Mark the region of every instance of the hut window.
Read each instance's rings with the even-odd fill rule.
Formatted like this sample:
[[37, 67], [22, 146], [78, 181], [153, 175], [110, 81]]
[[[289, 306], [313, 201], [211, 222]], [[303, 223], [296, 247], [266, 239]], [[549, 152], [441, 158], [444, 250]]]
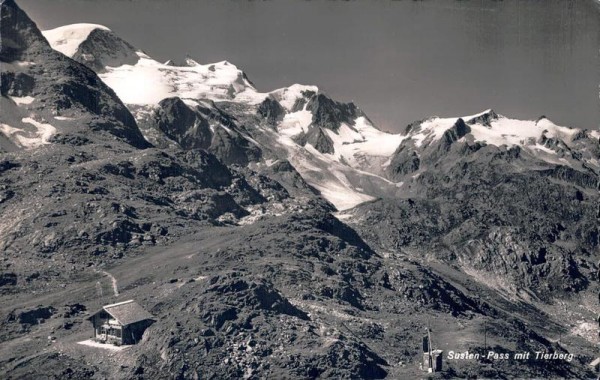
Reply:
[[111, 327], [107, 329], [107, 334], [114, 337], [121, 337], [121, 330], [120, 328], [116, 328], [113, 326], [111, 326]]

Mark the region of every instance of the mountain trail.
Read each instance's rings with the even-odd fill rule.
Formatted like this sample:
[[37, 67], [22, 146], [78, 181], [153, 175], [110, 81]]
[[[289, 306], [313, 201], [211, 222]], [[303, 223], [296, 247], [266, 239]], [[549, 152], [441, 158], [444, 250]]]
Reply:
[[106, 271], [102, 271], [103, 274], [107, 276], [111, 279], [112, 289], [113, 287], [113, 292], [115, 297], [119, 296], [118, 286], [118, 282], [117, 280], [113, 275]]

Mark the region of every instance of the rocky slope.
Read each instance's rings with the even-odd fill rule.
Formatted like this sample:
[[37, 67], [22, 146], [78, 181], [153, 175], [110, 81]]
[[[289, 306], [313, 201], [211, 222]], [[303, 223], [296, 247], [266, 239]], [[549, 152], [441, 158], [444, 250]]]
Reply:
[[19, 8], [3, 4], [1, 32], [2, 36], [2, 43], [0, 52], [2, 85], [0, 89], [3, 113], [0, 117], [1, 148], [5, 151], [38, 146], [49, 143], [51, 139], [67, 135], [86, 135], [90, 130], [108, 133], [136, 147], [145, 147], [149, 146], [140, 133], [131, 114], [111, 89], [102, 82], [92, 70], [52, 49], [35, 25]]
[[[2, 71], [0, 181], [0, 378], [175, 378], [420, 378], [421, 340], [425, 327], [433, 329], [436, 346], [447, 351], [554, 352], [574, 355], [572, 360], [446, 360], [444, 372], [433, 378], [588, 377], [595, 333], [590, 324], [597, 312], [597, 287], [591, 280], [597, 261], [598, 133], [556, 126], [543, 117], [536, 121], [515, 121], [490, 111], [464, 118], [432, 118], [411, 124], [403, 134], [393, 135], [377, 130], [357, 106], [334, 101], [314, 87], [297, 85], [260, 94], [242, 71], [227, 62], [202, 65], [188, 58], [182, 64], [156, 62], [103, 26], [79, 24], [41, 33], [12, 0], [1, 0]], [[157, 317], [140, 344], [118, 351], [78, 345], [92, 334], [87, 316], [102, 305], [133, 298]]]
[[[408, 135], [392, 157], [388, 172], [392, 179], [403, 181], [404, 201], [385, 200], [360, 207], [356, 215], [377, 215], [379, 241], [387, 246], [426, 245], [432, 253], [455, 260], [467, 273], [479, 275], [500, 286], [508, 294], [525, 297], [545, 298], [553, 294], [570, 294], [587, 288], [597, 258], [598, 236], [596, 221], [600, 162], [600, 133], [559, 127], [544, 118], [531, 122], [506, 119], [491, 110], [472, 117], [454, 119], [431, 119], [409, 127]], [[417, 228], [418, 234], [408, 231]]]

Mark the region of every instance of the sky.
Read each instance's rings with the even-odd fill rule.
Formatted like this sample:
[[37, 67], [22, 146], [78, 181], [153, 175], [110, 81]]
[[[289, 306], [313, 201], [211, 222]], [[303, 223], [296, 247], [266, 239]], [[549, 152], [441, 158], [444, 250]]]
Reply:
[[594, 129], [600, 128], [600, 7], [594, 0], [507, 0], [501, 1], [483, 0], [459, 1], [445, 0], [347, 1], [315, 0], [311, 1], [155, 0], [16, 0], [42, 30], [80, 21], [106, 25], [123, 38], [159, 61], [180, 60], [187, 55], [202, 63], [228, 60], [244, 71], [260, 91], [268, 91], [296, 83], [316, 85], [337, 101], [354, 101], [382, 130], [401, 131], [410, 122], [432, 116], [457, 116], [473, 114], [488, 108], [507, 116], [530, 119], [544, 115], [560, 125]]

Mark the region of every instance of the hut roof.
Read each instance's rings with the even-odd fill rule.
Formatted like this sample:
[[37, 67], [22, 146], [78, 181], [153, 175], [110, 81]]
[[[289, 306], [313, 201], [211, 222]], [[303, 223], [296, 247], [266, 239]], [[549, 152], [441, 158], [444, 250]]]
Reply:
[[154, 316], [148, 312], [141, 306], [133, 300], [127, 300], [127, 301], [103, 306], [102, 310], [104, 310], [119, 322], [123, 326], [129, 325], [144, 320], [155, 320]]

